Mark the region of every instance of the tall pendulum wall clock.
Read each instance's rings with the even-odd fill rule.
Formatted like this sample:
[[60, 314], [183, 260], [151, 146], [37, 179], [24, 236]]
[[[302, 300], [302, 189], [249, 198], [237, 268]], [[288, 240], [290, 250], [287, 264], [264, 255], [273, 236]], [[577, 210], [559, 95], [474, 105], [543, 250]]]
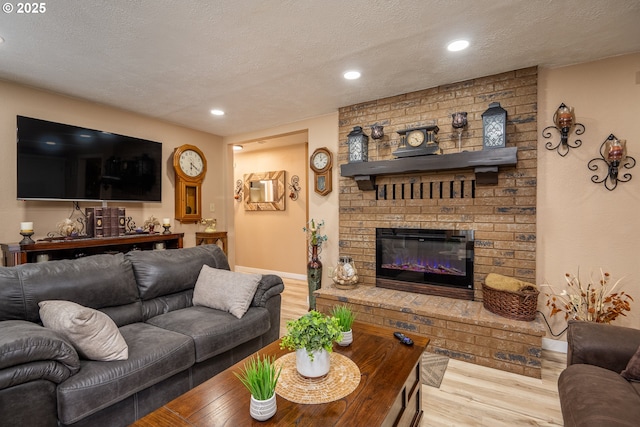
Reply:
[[332, 157], [331, 152], [325, 147], [316, 149], [310, 158], [310, 166], [314, 173], [314, 188], [315, 192], [323, 196], [329, 194], [332, 190]]
[[206, 159], [202, 151], [196, 147], [192, 145], [185, 144], [175, 149], [173, 159], [173, 165], [175, 173], [175, 218], [182, 223], [193, 223], [200, 222], [202, 218], [202, 203], [201, 190], [206, 171]]

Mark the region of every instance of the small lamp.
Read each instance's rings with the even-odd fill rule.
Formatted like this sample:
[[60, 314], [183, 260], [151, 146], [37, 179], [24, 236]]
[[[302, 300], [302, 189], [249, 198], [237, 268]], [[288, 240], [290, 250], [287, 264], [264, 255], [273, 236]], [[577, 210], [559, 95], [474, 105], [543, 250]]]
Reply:
[[499, 102], [494, 102], [489, 104], [489, 108], [482, 114], [483, 130], [483, 149], [505, 148], [506, 144], [506, 125], [507, 111], [501, 107]]
[[348, 159], [349, 163], [360, 162], [368, 162], [368, 136], [364, 134], [361, 126], [355, 126], [351, 132], [347, 136], [347, 140], [349, 155]]

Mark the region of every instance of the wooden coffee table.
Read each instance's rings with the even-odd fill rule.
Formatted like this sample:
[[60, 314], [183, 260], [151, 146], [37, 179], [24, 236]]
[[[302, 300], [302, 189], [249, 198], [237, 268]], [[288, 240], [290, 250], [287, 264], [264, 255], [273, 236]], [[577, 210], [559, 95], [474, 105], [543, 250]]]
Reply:
[[[140, 427], [221, 426], [272, 425], [291, 426], [418, 426], [422, 417], [420, 371], [421, 356], [429, 342], [428, 338], [407, 334], [415, 341], [413, 346], [402, 345], [393, 335], [393, 329], [356, 322], [353, 328], [354, 342], [348, 347], [333, 346], [335, 351], [351, 359], [359, 368], [361, 375], [360, 383], [352, 393], [336, 401], [324, 404], [299, 404], [291, 402], [277, 395], [277, 411], [274, 417], [264, 422], [252, 420], [249, 413], [250, 394], [233, 373], [239, 372], [245, 361], [240, 362], [139, 420], [133, 425]], [[258, 351], [262, 355], [274, 355], [278, 358], [289, 352], [279, 349], [279, 340]]]

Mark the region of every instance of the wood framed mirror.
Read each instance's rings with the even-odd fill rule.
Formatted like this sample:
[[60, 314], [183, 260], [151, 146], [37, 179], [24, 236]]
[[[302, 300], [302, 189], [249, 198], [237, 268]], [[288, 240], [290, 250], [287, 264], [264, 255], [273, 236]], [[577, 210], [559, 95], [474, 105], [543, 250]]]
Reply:
[[244, 179], [243, 191], [244, 197], [244, 209], [250, 211], [262, 211], [285, 210], [285, 202], [286, 198], [285, 187], [285, 170], [268, 172], [245, 174]]

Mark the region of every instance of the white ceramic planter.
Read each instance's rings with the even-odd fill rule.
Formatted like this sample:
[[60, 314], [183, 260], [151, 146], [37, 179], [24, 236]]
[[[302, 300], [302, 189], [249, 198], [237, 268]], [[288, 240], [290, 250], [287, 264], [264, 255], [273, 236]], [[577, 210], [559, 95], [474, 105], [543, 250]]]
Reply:
[[296, 350], [296, 367], [298, 372], [303, 376], [309, 378], [316, 378], [324, 376], [329, 372], [330, 366], [330, 354], [324, 349], [312, 352], [314, 356], [313, 362], [309, 356], [305, 348]]
[[350, 330], [346, 332], [342, 332], [342, 340], [338, 342], [338, 345], [343, 346], [349, 346], [353, 341], [353, 335], [352, 330]]
[[250, 413], [251, 417], [258, 421], [263, 421], [267, 420], [275, 415], [277, 409], [276, 396], [275, 392], [272, 397], [266, 400], [256, 400], [252, 394], [251, 398], [250, 409]]

